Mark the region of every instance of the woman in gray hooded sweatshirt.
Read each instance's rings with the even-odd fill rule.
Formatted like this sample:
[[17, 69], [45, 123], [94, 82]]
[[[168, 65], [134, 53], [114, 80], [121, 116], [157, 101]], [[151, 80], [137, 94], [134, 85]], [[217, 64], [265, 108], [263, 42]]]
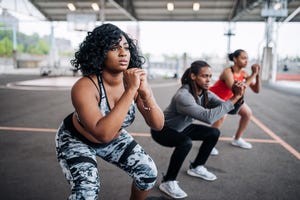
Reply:
[[208, 90], [212, 75], [210, 66], [204, 61], [199, 60], [192, 63], [190, 67], [186, 70], [181, 79], [182, 86], [177, 91], [173, 97], [169, 105], [164, 111], [165, 119], [164, 127], [161, 131], [151, 130], [151, 134], [154, 140], [160, 144], [167, 147], [175, 147], [172, 155], [170, 159], [168, 170], [161, 183], [159, 189], [173, 198], [183, 198], [188, 196], [179, 186], [176, 178], [181, 167], [192, 146], [192, 140], [198, 140], [203, 141], [195, 160], [191, 163], [187, 173], [192, 176], [201, 178], [210, 181], [218, 179], [214, 174], [208, 171], [204, 166], [211, 152], [218, 140], [220, 133], [219, 129], [201, 124], [194, 124], [192, 120], [198, 120], [209, 124], [213, 123], [232, 110], [242, 104], [242, 99], [245, 89], [244, 83], [238, 81], [234, 84], [232, 89], [234, 96], [225, 102]]

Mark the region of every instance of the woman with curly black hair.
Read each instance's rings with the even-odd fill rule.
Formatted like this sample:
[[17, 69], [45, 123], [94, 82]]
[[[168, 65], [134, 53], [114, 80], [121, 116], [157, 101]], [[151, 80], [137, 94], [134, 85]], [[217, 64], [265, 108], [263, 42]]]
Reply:
[[110, 24], [103, 24], [87, 34], [79, 49], [75, 54], [75, 58], [71, 61], [74, 67], [82, 72], [83, 76], [73, 86], [71, 92], [72, 103], [75, 111], [65, 118], [59, 128], [56, 138], [56, 146], [57, 156], [64, 173], [72, 188], [72, 193], [68, 199], [97, 199], [100, 188], [100, 180], [97, 168], [96, 155], [125, 171], [133, 180], [130, 199], [145, 199], [149, 191], [155, 185], [157, 174], [156, 166], [152, 159], [125, 129], [134, 122], [135, 112], [135, 104], [149, 126], [155, 130], [160, 130], [164, 123], [164, 115], [155, 100], [150, 87], [147, 82], [147, 73], [140, 67], [143, 63], [143, 57], [139, 55], [137, 47], [132, 39], [124, 32], [114, 25]]

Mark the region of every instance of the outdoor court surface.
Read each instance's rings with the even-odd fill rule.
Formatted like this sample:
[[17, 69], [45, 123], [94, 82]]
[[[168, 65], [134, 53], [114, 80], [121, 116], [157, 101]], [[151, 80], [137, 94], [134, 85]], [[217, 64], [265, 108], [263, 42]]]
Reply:
[[[185, 199], [198, 200], [300, 200], [300, 95], [282, 88], [278, 89], [265, 83], [260, 94], [255, 94], [249, 90], [246, 96], [246, 101], [252, 109], [253, 117], [245, 134], [244, 138], [252, 143], [254, 149], [246, 150], [231, 146], [230, 140], [236, 130], [239, 117], [230, 115], [221, 129], [221, 137], [216, 147], [221, 153], [217, 156], [211, 156], [206, 164], [207, 168], [216, 174], [218, 178], [214, 183], [186, 175], [190, 159], [194, 159], [201, 142], [195, 142], [192, 149], [184, 163], [177, 179], [181, 187], [189, 196]], [[54, 200], [67, 199], [70, 190], [56, 159], [54, 137], [57, 128], [65, 116], [73, 111], [70, 99], [70, 85], [77, 79], [72, 77], [63, 78], [59, 77], [44, 78], [34, 75], [0, 75], [0, 96], [1, 100], [0, 109], [0, 150], [1, 154], [0, 163], [0, 199], [7, 200]], [[161, 180], [161, 173], [165, 172], [173, 149], [164, 147], [154, 142], [150, 136], [148, 128], [138, 113], [135, 123], [128, 129], [155, 161], [159, 172], [158, 181], [155, 188], [150, 193], [148, 200], [165, 200], [170, 198], [160, 192], [157, 186]], [[109, 200], [129, 199], [131, 179], [122, 171], [98, 158], [98, 166], [101, 178], [101, 184], [100, 199]], [[178, 81], [174, 80], [160, 80], [150, 80], [155, 96], [159, 105], [164, 109], [169, 102], [171, 97], [179, 86]]]

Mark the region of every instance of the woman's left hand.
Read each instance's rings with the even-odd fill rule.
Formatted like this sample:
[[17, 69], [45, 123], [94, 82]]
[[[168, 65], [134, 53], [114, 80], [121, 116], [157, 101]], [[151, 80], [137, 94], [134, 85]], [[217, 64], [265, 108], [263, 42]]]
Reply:
[[148, 99], [151, 95], [151, 91], [149, 86], [148, 83], [147, 78], [147, 74], [145, 70], [145, 73], [141, 73], [140, 76], [140, 85], [138, 91], [139, 94], [142, 99], [144, 100]]
[[256, 75], [259, 74], [260, 70], [260, 65], [258, 64], [253, 64], [251, 67], [252, 73]]

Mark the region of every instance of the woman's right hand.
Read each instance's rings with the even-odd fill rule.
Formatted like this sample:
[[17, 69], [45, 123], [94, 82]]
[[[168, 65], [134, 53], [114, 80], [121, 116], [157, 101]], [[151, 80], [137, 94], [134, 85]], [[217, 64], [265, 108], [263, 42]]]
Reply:
[[126, 85], [126, 88], [135, 90], [137, 91], [139, 89], [141, 80], [141, 76], [144, 72], [145, 73], [143, 69], [135, 68], [132, 68], [128, 69], [123, 72], [124, 76], [124, 80]]
[[260, 69], [260, 65], [258, 64], [254, 64], [251, 66], [252, 74], [257, 75], [259, 73]]
[[239, 97], [243, 96], [245, 92], [246, 86], [242, 81], [235, 81], [232, 87], [232, 91], [234, 95], [235, 96], [239, 96]]

